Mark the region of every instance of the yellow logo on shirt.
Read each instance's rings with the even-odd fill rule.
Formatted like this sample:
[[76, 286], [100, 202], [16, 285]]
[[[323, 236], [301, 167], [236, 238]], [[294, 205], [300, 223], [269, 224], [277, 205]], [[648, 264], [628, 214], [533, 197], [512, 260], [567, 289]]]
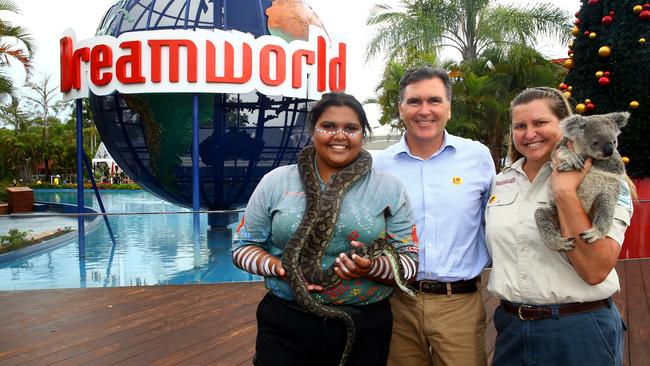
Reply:
[[489, 199], [488, 204], [491, 204], [495, 202], [496, 200], [496, 195], [492, 195]]
[[454, 176], [452, 179], [452, 183], [457, 186], [461, 184], [462, 184], [462, 178], [458, 176]]

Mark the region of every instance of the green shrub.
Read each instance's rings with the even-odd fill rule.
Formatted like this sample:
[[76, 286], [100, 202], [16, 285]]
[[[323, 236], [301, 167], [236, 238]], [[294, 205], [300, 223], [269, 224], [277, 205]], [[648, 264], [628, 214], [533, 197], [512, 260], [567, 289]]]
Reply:
[[0, 235], [0, 254], [4, 253], [27, 246], [32, 244], [31, 240], [27, 239], [31, 231], [21, 231], [17, 229], [10, 229], [6, 235]]
[[[102, 183], [97, 183], [98, 189], [103, 190], [140, 190], [142, 189], [138, 184], [133, 182], [133, 183], [118, 184]], [[78, 185], [74, 184], [64, 184], [57, 185], [46, 183], [39, 184], [30, 184], [29, 187], [33, 189], [76, 189]], [[92, 189], [92, 185], [89, 183], [85, 183], [84, 186], [85, 189]]]
[[47, 240], [54, 238], [73, 231], [72, 227], [66, 226], [66, 227], [57, 229], [56, 231], [41, 236], [35, 239], [30, 236], [31, 230], [25, 231], [21, 231], [17, 229], [10, 229], [6, 235], [0, 235], [0, 254], [15, 250]]

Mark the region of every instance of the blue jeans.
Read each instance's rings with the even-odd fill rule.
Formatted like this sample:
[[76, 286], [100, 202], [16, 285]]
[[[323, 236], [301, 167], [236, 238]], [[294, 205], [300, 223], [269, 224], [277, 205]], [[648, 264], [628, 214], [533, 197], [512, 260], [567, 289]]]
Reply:
[[542, 320], [521, 320], [516, 316], [506, 313], [501, 305], [496, 308], [493, 321], [497, 331], [497, 336], [493, 360], [493, 366], [507, 365], [556, 365], [569, 366], [573, 365], [608, 366], [612, 365], [621, 366], [623, 359], [625, 326], [618, 310], [610, 297], [608, 306], [593, 311], [562, 316], [558, 314], [557, 307], [553, 308], [553, 317]]

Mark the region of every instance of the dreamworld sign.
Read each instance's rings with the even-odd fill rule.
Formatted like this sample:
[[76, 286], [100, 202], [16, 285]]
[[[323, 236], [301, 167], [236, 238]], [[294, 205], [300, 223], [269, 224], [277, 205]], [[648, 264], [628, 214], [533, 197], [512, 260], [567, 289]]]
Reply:
[[60, 87], [64, 101], [87, 97], [90, 90], [96, 95], [108, 95], [116, 90], [124, 94], [147, 93], [246, 93], [256, 90], [265, 95], [280, 95], [288, 97], [318, 99], [325, 92], [344, 91], [346, 86], [346, 42], [332, 41], [320, 27], [309, 26], [309, 40], [295, 40], [287, 43], [283, 38], [267, 35], [256, 38], [249, 34], [236, 31], [209, 30], [166, 30], [131, 32], [125, 33], [116, 38], [111, 36], [99, 36], [77, 42], [73, 31], [68, 29], [60, 40], [60, 62], [61, 80]]

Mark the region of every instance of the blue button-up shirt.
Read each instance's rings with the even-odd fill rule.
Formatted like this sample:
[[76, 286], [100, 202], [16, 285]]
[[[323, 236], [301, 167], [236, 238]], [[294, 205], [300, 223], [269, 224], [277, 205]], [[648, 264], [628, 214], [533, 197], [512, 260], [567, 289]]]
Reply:
[[495, 176], [495, 167], [488, 148], [478, 142], [451, 135], [445, 131], [442, 147], [426, 160], [412, 154], [406, 142], [406, 135], [396, 144], [391, 146], [374, 157], [374, 168], [391, 174], [399, 178], [406, 187], [415, 215], [420, 245], [418, 274], [417, 279], [437, 280], [446, 282], [470, 279], [478, 276], [490, 260], [486, 247], [483, 217], [489, 194], [491, 184]]

